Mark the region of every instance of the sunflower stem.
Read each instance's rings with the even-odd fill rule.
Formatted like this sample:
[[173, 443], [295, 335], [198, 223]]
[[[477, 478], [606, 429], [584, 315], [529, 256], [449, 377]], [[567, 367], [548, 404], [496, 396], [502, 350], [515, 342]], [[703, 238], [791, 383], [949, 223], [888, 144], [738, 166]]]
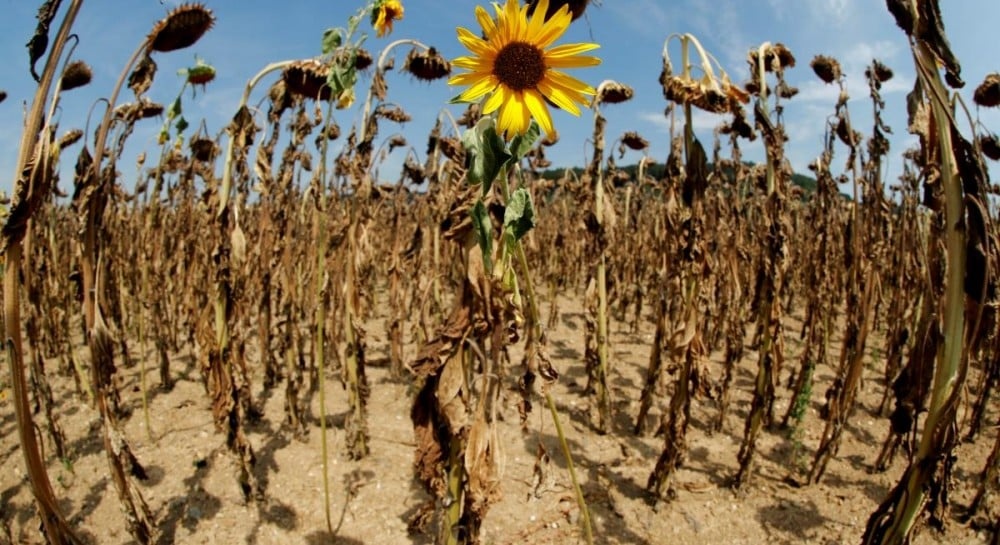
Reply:
[[[580, 512], [587, 545], [593, 545], [593, 532], [589, 509], [577, 476], [571, 451], [562, 426], [560, 416], [550, 391], [545, 390], [544, 394], [546, 403], [554, 424], [562, 453], [565, 460]], [[516, 258], [522, 270], [528, 309], [527, 320], [527, 327], [531, 329], [529, 336], [529, 342], [539, 342], [543, 335], [538, 302], [534, 288], [525, 251], [522, 243], [518, 240], [515, 245]], [[501, 186], [506, 193], [506, 180], [502, 180]], [[518, 174], [523, 177], [523, 172], [518, 168]]]

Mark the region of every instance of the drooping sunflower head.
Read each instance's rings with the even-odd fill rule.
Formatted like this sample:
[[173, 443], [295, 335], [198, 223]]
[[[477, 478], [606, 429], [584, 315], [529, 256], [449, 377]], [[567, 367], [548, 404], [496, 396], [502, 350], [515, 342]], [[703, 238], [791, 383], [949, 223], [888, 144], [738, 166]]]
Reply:
[[455, 99], [460, 102], [474, 102], [489, 94], [482, 109], [484, 115], [498, 112], [497, 129], [507, 139], [526, 132], [533, 117], [547, 136], [553, 136], [555, 131], [546, 101], [577, 116], [581, 113], [578, 104], [586, 106], [590, 103], [587, 97], [596, 94], [593, 87], [564, 73], [561, 69], [600, 65], [600, 59], [580, 54], [598, 48], [599, 44], [585, 43], [551, 46], [567, 29], [572, 19], [568, 6], [564, 5], [546, 20], [549, 0], [537, 0], [532, 17], [527, 15], [528, 6], [520, 7], [517, 0], [508, 0], [504, 6], [494, 4], [497, 16], [491, 17], [484, 8], [476, 6], [476, 18], [482, 28], [482, 38], [464, 28], [457, 28], [458, 39], [473, 55], [456, 58], [452, 65], [469, 71], [450, 78], [449, 84], [470, 86]]
[[215, 19], [212, 11], [198, 3], [185, 3], [170, 11], [167, 17], [157, 22], [147, 39], [149, 50], [159, 52], [168, 52], [188, 47], [196, 42], [213, 26]]
[[371, 15], [371, 24], [376, 31], [377, 37], [382, 37], [392, 32], [394, 21], [403, 19], [404, 9], [400, 0], [378, 0], [375, 5]]

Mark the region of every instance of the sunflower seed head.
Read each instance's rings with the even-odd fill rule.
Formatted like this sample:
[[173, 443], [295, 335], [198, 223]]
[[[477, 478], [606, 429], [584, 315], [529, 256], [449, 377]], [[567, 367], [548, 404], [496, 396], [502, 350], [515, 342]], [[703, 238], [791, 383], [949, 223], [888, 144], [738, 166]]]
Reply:
[[827, 84], [840, 80], [842, 73], [841, 67], [838, 61], [832, 57], [822, 55], [818, 55], [813, 58], [810, 64], [813, 70], [818, 77]]
[[626, 131], [621, 138], [622, 143], [629, 148], [636, 151], [641, 151], [647, 149], [650, 143], [635, 131]]
[[866, 69], [866, 77], [873, 78], [879, 82], [884, 83], [890, 80], [895, 75], [889, 67], [877, 60], [873, 60], [872, 66]]
[[[766, 72], [779, 72], [795, 66], [796, 60], [791, 51], [783, 44], [779, 42], [769, 46], [765, 49], [764, 58], [764, 67]], [[752, 49], [748, 55], [748, 61], [751, 67], [751, 74], [756, 74], [758, 66], [759, 56], [759, 49]], [[754, 79], [757, 79], [755, 75]]]
[[995, 107], [1000, 106], [1000, 73], [993, 73], [986, 76], [984, 80], [975, 90], [973, 95], [973, 99], [976, 104], [982, 107]]
[[366, 50], [362, 48], [358, 48], [355, 52], [354, 66], [356, 70], [360, 71], [366, 69], [372, 65], [374, 61], [372, 55]]
[[979, 136], [979, 143], [983, 153], [987, 157], [995, 161], [1000, 161], [1000, 142], [995, 134], [990, 133]]
[[203, 137], [197, 137], [192, 139], [189, 145], [189, 148], [194, 159], [201, 162], [209, 162], [213, 160], [219, 152], [218, 147], [213, 140]]
[[385, 118], [398, 123], [404, 123], [411, 120], [411, 116], [399, 107], [397, 106], [391, 106], [383, 104], [377, 107], [375, 111], [375, 115]]
[[61, 79], [61, 87], [63, 91], [75, 89], [86, 85], [91, 82], [93, 74], [91, 69], [84, 61], [78, 60], [70, 63], [64, 70]]
[[73, 129], [68, 131], [60, 138], [58, 143], [60, 150], [64, 149], [72, 145], [77, 142], [82, 138], [83, 132], [81, 129]]
[[730, 110], [731, 101], [725, 93], [702, 84], [689, 78], [685, 78], [678, 76], [668, 75], [664, 72], [661, 76], [660, 82], [662, 86], [664, 96], [667, 100], [681, 105], [688, 104], [713, 113], [724, 113]]
[[626, 102], [632, 98], [634, 94], [633, 88], [611, 80], [607, 80], [598, 86], [597, 95], [597, 102], [605, 104], [614, 104]]
[[419, 52], [415, 49], [411, 50], [405, 61], [404, 69], [412, 74], [417, 78], [424, 81], [431, 81], [445, 77], [449, 75], [451, 71], [451, 64], [437, 52], [435, 48], [431, 47], [425, 52]]
[[180, 5], [170, 12], [167, 16], [156, 24], [147, 38], [150, 51], [168, 52], [188, 47], [194, 44], [213, 26], [215, 19], [211, 11], [202, 5], [197, 3]]
[[331, 97], [331, 90], [327, 83], [328, 68], [320, 62], [311, 59], [294, 62], [283, 71], [282, 75], [287, 91], [302, 98], [329, 101]]

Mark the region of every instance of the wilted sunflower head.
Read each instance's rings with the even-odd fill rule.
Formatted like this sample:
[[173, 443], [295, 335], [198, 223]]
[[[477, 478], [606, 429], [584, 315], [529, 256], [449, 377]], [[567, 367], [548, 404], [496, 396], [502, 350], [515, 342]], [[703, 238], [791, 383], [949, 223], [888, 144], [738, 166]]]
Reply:
[[160, 52], [168, 52], [188, 47], [196, 42], [213, 26], [215, 18], [211, 11], [202, 5], [197, 3], [183, 4], [172, 10], [167, 16], [156, 24], [146, 39], [150, 50]]
[[87, 85], [91, 82], [93, 74], [91, 68], [83, 60], [76, 60], [67, 65], [63, 72], [61, 79], [61, 86], [63, 91], [67, 91]]
[[189, 145], [192, 157], [197, 161], [206, 162], [212, 161], [218, 154], [219, 150], [218, 146], [213, 140], [202, 136], [199, 136], [192, 139]]
[[829, 84], [840, 80], [842, 73], [841, 67], [838, 61], [833, 57], [821, 55], [817, 55], [813, 59], [810, 64], [814, 72], [824, 83]]
[[451, 71], [451, 63], [441, 56], [435, 48], [431, 47], [425, 51], [421, 52], [416, 49], [411, 50], [405, 61], [404, 69], [419, 79], [426, 81], [432, 81], [447, 76]]
[[873, 60], [872, 65], [868, 68], [866, 68], [865, 75], [871, 79], [873, 78], [880, 83], [884, 83], [892, 78], [894, 74], [890, 67], [877, 60]]
[[606, 80], [598, 86], [596, 99], [598, 103], [607, 104], [616, 104], [625, 102], [629, 100], [633, 97], [634, 93], [633, 89], [627, 85], [611, 80]]
[[987, 133], [979, 136], [979, 143], [983, 153], [987, 157], [995, 161], [1000, 160], [1000, 140], [994, 133]]
[[82, 137], [83, 131], [79, 129], [73, 129], [68, 131], [59, 139], [58, 144], [59, 148], [62, 150], [74, 144], [79, 141]]
[[641, 151], [647, 149], [649, 145], [649, 142], [635, 131], [626, 131], [621, 138], [622, 144], [630, 149], [637, 151]]
[[327, 77], [329, 70], [324, 64], [312, 59], [293, 62], [282, 72], [282, 78], [288, 91], [294, 95], [308, 99], [316, 99], [322, 101], [330, 101], [332, 92], [327, 83]]
[[1000, 73], [993, 73], [986, 76], [983, 81], [976, 89], [973, 96], [974, 102], [981, 107], [995, 107], [1000, 106]]
[[546, 101], [575, 115], [581, 113], [577, 104], [589, 105], [588, 97], [596, 93], [593, 87], [564, 73], [559, 69], [592, 66], [600, 64], [600, 59], [580, 54], [600, 47], [593, 43], [568, 44], [550, 47], [567, 29], [573, 17], [566, 4], [546, 20], [550, 0], [537, 0], [533, 16], [528, 18], [528, 6], [520, 7], [517, 0], [507, 0], [504, 6], [495, 3], [496, 16], [492, 17], [480, 6], [476, 6], [476, 18], [482, 28], [482, 38], [464, 28], [458, 27], [458, 40], [474, 54], [456, 58], [452, 65], [470, 71], [450, 78], [449, 84], [471, 86], [455, 99], [460, 102], [472, 102], [489, 95], [483, 105], [484, 116], [498, 111], [497, 130], [508, 139], [527, 131], [533, 117], [548, 136], [555, 131]]
[[400, 0], [378, 0], [373, 9], [371, 16], [371, 23], [377, 34], [380, 38], [392, 32], [394, 21], [403, 19], [404, 9]]
[[366, 50], [362, 48], [355, 49], [354, 66], [355, 70], [362, 71], [360, 70], [365, 70], [372, 65], [374, 61], [371, 54]]
[[[750, 97], [747, 91], [732, 83], [726, 71], [719, 65], [717, 60], [703, 48], [699, 40], [691, 34], [669, 36], [664, 46], [661, 73], [659, 79], [664, 96], [668, 101], [681, 105], [689, 105], [714, 113], [735, 112], [741, 110], [741, 105], [749, 102]], [[682, 63], [689, 68], [675, 75], [668, 47], [672, 39], [678, 39], [682, 45]], [[683, 52], [688, 48], [684, 45], [692, 46], [696, 56], [689, 58]], [[693, 71], [700, 66], [701, 77], [696, 79]]]

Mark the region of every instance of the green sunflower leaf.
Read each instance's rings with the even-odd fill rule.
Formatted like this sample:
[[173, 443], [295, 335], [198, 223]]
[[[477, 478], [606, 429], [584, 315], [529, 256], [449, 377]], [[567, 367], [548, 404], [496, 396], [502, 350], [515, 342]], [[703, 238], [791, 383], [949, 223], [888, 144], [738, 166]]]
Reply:
[[535, 214], [530, 193], [522, 187], [514, 191], [511, 195], [510, 200], [507, 204], [504, 215], [504, 226], [505, 232], [510, 233], [513, 237], [515, 241], [521, 240], [535, 225]]
[[330, 28], [325, 31], [323, 35], [321, 49], [323, 55], [328, 55], [341, 46], [343, 42], [343, 29], [339, 28]]
[[496, 132], [494, 120], [490, 117], [484, 117], [473, 128], [466, 130], [462, 137], [463, 145], [467, 153], [467, 176], [470, 183], [483, 185], [483, 196], [487, 194], [504, 165], [511, 157], [506, 151], [503, 139]]
[[174, 119], [182, 114], [182, 106], [181, 97], [179, 96], [174, 100], [169, 107], [167, 111], [167, 120], [169, 121]]
[[471, 212], [471, 217], [474, 229], [483, 257], [484, 264], [487, 271], [492, 271], [492, 222], [488, 211], [482, 200], [478, 200]]
[[540, 129], [538, 124], [532, 120], [526, 133], [522, 135], [518, 134], [511, 139], [510, 152], [512, 155], [511, 163], [515, 163], [521, 160], [534, 144], [540, 135]]

